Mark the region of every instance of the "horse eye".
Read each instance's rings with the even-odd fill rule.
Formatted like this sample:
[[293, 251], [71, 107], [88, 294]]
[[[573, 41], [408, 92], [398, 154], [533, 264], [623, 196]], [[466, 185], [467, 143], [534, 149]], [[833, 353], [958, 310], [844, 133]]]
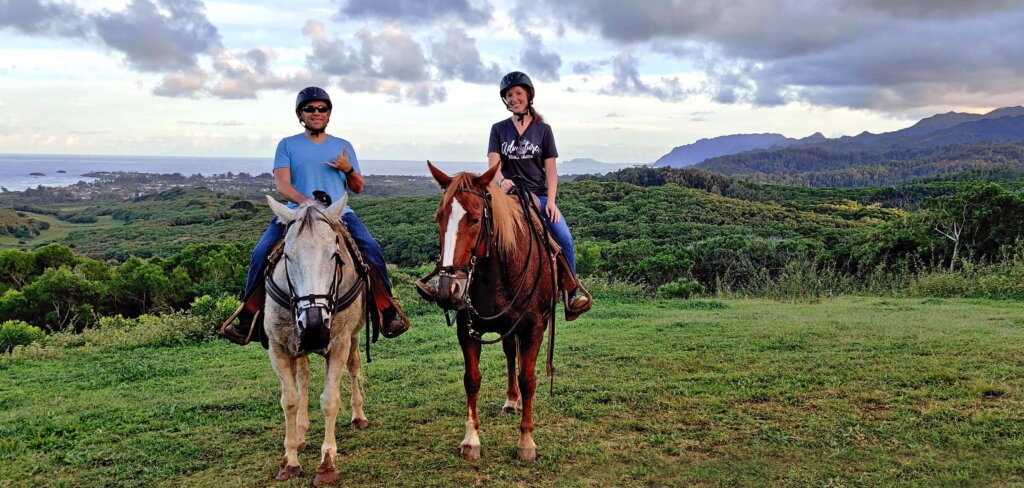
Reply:
[[468, 223], [472, 225], [476, 225], [477, 224], [480, 222], [480, 218], [468, 217], [467, 220]]

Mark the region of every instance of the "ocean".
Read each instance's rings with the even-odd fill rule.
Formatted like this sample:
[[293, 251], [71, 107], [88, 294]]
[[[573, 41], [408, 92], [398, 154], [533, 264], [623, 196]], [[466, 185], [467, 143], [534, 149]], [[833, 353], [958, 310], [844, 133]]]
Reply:
[[[150, 173], [180, 173], [187, 176], [198, 174], [205, 176], [217, 174], [245, 172], [254, 175], [272, 172], [272, 158], [199, 157], [124, 156], [56, 155], [0, 154], [0, 186], [10, 191], [21, 191], [39, 186], [67, 186], [82, 181], [92, 181], [83, 174], [99, 171], [112, 171]], [[395, 175], [430, 176], [425, 161], [393, 160], [361, 160], [360, 166], [363, 173], [369, 175]], [[603, 173], [634, 165], [592, 162], [580, 163], [559, 163], [559, 174]], [[449, 173], [464, 171], [480, 172], [486, 168], [486, 161], [466, 162], [434, 161], [435, 166]]]

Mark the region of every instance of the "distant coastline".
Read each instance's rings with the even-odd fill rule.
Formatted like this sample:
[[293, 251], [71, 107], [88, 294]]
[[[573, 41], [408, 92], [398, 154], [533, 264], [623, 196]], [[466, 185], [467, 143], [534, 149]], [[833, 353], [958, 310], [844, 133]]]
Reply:
[[[271, 172], [272, 162], [271, 158], [185, 157], [62, 155], [0, 154], [0, 186], [9, 191], [22, 191], [40, 186], [59, 187], [74, 185], [80, 181], [90, 182], [96, 180], [85, 175], [94, 172], [132, 172], [158, 174], [179, 173], [186, 176], [197, 174], [205, 176], [230, 173], [244, 173], [255, 175]], [[362, 173], [369, 175], [398, 176], [429, 176], [425, 161], [391, 160], [365, 160], [360, 162]], [[560, 174], [573, 174], [605, 173], [636, 165], [632, 164], [604, 163], [585, 159], [579, 159], [558, 164]], [[487, 166], [485, 162], [434, 161], [435, 165], [448, 172], [469, 171], [482, 171]]]

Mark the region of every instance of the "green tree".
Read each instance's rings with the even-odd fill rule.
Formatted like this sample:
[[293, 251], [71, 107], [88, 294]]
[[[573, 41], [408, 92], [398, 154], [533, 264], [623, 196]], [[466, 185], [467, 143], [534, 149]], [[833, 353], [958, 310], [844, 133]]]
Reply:
[[128, 316], [136, 316], [148, 313], [159, 308], [168, 308], [172, 299], [171, 292], [171, 282], [160, 267], [140, 258], [133, 256], [118, 267], [111, 281], [110, 287], [117, 306], [118, 312]]
[[35, 273], [36, 267], [36, 260], [34, 255], [30, 253], [15, 249], [0, 250], [0, 282], [19, 289], [29, 282]]
[[53, 243], [39, 248], [34, 251], [37, 273], [41, 274], [45, 270], [51, 268], [58, 268], [65, 265], [73, 267], [76, 262], [76, 258], [70, 249], [57, 243]]
[[102, 296], [103, 284], [91, 281], [81, 274], [74, 272], [66, 265], [59, 268], [49, 268], [38, 278], [22, 289], [27, 312], [30, 318], [26, 320], [52, 332], [67, 330], [80, 331], [97, 320], [93, 304], [99, 303]]

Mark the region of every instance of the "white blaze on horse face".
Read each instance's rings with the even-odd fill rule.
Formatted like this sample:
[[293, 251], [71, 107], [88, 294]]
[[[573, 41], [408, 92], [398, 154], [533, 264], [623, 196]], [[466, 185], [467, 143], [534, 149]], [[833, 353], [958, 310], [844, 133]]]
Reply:
[[450, 215], [446, 229], [444, 242], [445, 244], [442, 256], [442, 266], [452, 266], [453, 264], [456, 240], [459, 224], [467, 213], [457, 199], [453, 198], [451, 204]]

